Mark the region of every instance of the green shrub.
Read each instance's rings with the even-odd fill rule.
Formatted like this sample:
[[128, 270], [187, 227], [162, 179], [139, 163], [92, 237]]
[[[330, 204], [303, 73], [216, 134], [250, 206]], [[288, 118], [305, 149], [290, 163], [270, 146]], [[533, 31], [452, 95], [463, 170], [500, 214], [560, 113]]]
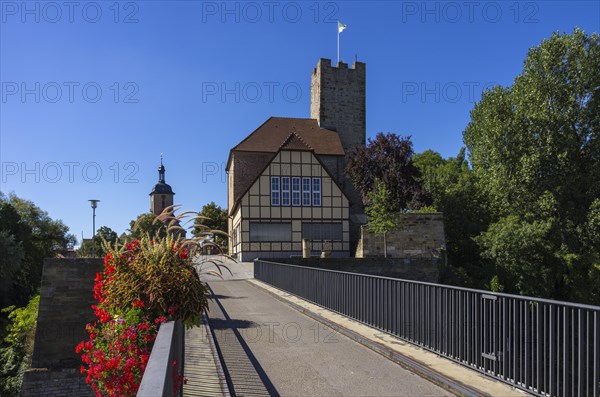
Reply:
[[0, 395], [9, 397], [18, 396], [23, 378], [24, 371], [28, 368], [33, 348], [40, 296], [36, 295], [31, 299], [26, 307], [18, 308], [12, 306], [2, 309], [2, 313], [7, 313], [9, 322], [6, 328], [7, 334], [0, 349]]

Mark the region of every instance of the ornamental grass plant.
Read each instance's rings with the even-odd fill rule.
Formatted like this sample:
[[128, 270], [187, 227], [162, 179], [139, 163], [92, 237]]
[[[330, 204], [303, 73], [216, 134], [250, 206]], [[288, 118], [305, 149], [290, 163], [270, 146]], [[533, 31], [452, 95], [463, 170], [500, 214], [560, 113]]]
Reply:
[[185, 240], [179, 231], [179, 217], [172, 217], [173, 207], [168, 207], [169, 212], [156, 218], [164, 223], [168, 233], [156, 233], [153, 237], [147, 234], [127, 244], [107, 246], [103, 270], [95, 276], [94, 297], [97, 302], [92, 307], [97, 319], [86, 326], [90, 339], [77, 344], [76, 351], [82, 358], [81, 374], [86, 374], [86, 381], [99, 396], [122, 397], [135, 396], [150, 356], [152, 346], [161, 324], [171, 320], [180, 320], [187, 328], [200, 324], [201, 313], [208, 308], [209, 287], [201, 281], [192, 261], [198, 246], [198, 239]]

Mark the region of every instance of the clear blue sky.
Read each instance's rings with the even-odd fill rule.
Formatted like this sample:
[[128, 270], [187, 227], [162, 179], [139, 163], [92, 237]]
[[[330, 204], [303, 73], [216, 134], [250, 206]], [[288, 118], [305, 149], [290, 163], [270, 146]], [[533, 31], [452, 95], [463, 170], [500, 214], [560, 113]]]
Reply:
[[462, 145], [462, 133], [469, 120], [469, 112], [488, 84], [509, 85], [520, 71], [528, 49], [557, 32], [572, 32], [577, 25], [588, 33], [600, 31], [600, 7], [598, 1], [358, 2], [262, 2], [138, 1], [131, 2], [77, 1], [70, 5], [63, 2], [1, 1], [0, 6], [0, 78], [2, 85], [0, 104], [0, 150], [2, 169], [0, 190], [32, 200], [54, 218], [61, 219], [78, 238], [91, 236], [91, 209], [87, 199], [100, 199], [96, 226], [108, 225], [120, 234], [137, 215], [149, 209], [149, 193], [156, 182], [160, 153], [165, 153], [166, 179], [176, 193], [175, 202], [195, 211], [210, 200], [226, 207], [226, 178], [224, 167], [230, 149], [270, 116], [309, 117], [310, 74], [320, 57], [336, 59], [337, 19], [348, 25], [341, 35], [341, 60], [351, 63], [356, 57], [367, 64], [367, 138], [380, 131], [412, 136], [416, 153], [432, 148], [446, 157], [455, 155]]

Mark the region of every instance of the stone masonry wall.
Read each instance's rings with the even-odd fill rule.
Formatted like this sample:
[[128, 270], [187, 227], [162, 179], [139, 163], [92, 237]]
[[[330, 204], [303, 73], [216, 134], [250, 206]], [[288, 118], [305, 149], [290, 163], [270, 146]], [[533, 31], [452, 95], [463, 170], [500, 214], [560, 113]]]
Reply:
[[32, 361], [32, 369], [25, 373], [20, 396], [82, 396], [93, 395], [78, 370], [81, 364], [80, 358], [75, 352], [75, 347], [81, 340], [87, 340], [86, 324], [94, 320], [94, 315], [90, 306], [94, 303], [93, 288], [95, 274], [102, 269], [102, 259], [45, 259], [43, 271], [40, 302]]
[[89, 385], [86, 384], [84, 377], [80, 375], [79, 370], [73, 369], [52, 370], [46, 369], [38, 369], [25, 372], [23, 384], [20, 392], [21, 397], [93, 397], [95, 394]]
[[[441, 248], [445, 247], [445, 239], [443, 221], [443, 215], [440, 213], [409, 213], [403, 215], [399, 230], [394, 231], [387, 234], [387, 256], [390, 258], [409, 258], [432, 259], [439, 258]], [[384, 257], [384, 243], [382, 235], [376, 235], [369, 231], [366, 225], [361, 226], [361, 236], [356, 253], [356, 257], [364, 258], [373, 257]]]

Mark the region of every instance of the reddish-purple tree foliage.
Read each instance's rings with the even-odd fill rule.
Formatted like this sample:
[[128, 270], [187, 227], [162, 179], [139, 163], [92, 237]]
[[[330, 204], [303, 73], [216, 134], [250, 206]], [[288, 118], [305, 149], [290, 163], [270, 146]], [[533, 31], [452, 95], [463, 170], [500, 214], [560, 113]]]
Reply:
[[394, 206], [397, 210], [417, 209], [430, 203], [431, 199], [417, 180], [419, 172], [412, 162], [413, 151], [411, 137], [404, 137], [391, 133], [384, 134], [380, 132], [374, 138], [369, 138], [366, 146], [357, 146], [350, 155], [345, 169], [346, 173], [362, 196], [363, 202], [367, 205], [367, 195], [374, 188], [376, 179], [380, 179], [391, 192]]

